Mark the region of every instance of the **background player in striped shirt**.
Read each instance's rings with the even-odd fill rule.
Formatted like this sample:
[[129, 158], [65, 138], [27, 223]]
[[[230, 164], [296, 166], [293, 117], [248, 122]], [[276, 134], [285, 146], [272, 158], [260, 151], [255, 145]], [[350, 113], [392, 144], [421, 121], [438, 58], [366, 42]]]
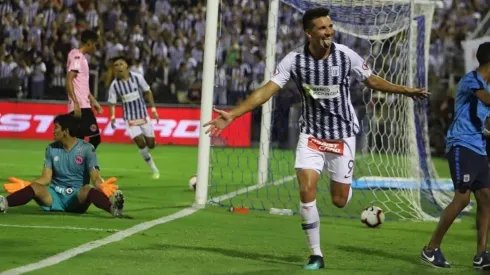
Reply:
[[68, 55], [67, 68], [66, 87], [69, 98], [69, 104], [68, 108], [70, 113], [81, 119], [80, 124], [80, 130], [76, 137], [83, 139], [89, 136], [89, 141], [96, 149], [101, 141], [99, 128], [91, 106], [93, 106], [98, 114], [101, 114], [103, 111], [96, 99], [91, 95], [89, 80], [90, 71], [87, 59], [84, 55], [95, 53], [98, 42], [98, 35], [92, 31], [87, 30], [82, 32], [81, 37], [81, 44], [80, 48], [71, 50]]
[[115, 128], [115, 106], [118, 96], [121, 100], [123, 109], [123, 117], [126, 123], [127, 131], [138, 147], [139, 151], [143, 158], [148, 164], [152, 170], [153, 174], [153, 179], [158, 179], [160, 176], [159, 171], [155, 164], [149, 151], [155, 147], [154, 131], [151, 120], [148, 115], [147, 111], [147, 107], [145, 102], [143, 96], [147, 99], [151, 107], [152, 114], [158, 123], [159, 117], [155, 105], [150, 87], [142, 75], [128, 71], [129, 62], [123, 57], [117, 57], [113, 59], [113, 71], [116, 78], [112, 82], [109, 89], [108, 102], [111, 104], [110, 111], [112, 127]]
[[455, 192], [453, 200], [444, 210], [437, 226], [428, 245], [423, 248], [420, 256], [422, 260], [436, 267], [450, 268], [450, 264], [445, 259], [440, 249], [442, 240], [447, 231], [459, 214], [470, 202], [471, 192], [473, 192], [477, 201], [477, 209], [476, 224], [478, 232], [476, 253], [473, 259], [473, 268], [478, 269], [490, 270], [490, 255], [487, 251], [487, 240], [490, 227], [490, 177], [486, 147], [486, 141], [484, 137], [486, 120], [490, 115], [490, 89], [488, 85], [490, 81], [490, 42], [480, 44], [476, 56], [480, 66], [474, 71], [467, 73], [460, 81], [457, 89], [455, 101], [455, 117], [447, 133], [446, 151]]
[[[0, 212], [6, 212], [9, 207], [25, 205], [33, 199], [46, 211], [80, 213], [84, 213], [91, 204], [110, 213], [115, 217], [121, 217], [124, 205], [124, 198], [122, 192], [117, 189], [117, 185], [106, 182], [101, 178], [95, 149], [91, 144], [77, 138], [74, 133], [78, 130], [78, 120], [68, 113], [54, 117], [54, 136], [56, 141], [50, 144], [46, 150], [42, 175], [33, 182], [4, 198], [0, 195]], [[90, 180], [94, 184], [96, 188], [90, 187]], [[108, 198], [112, 194], [113, 202]]]
[[339, 208], [344, 207], [352, 197], [351, 185], [355, 158], [355, 136], [360, 130], [355, 112], [350, 99], [350, 77], [354, 77], [372, 89], [383, 92], [423, 98], [429, 94], [422, 89], [396, 85], [372, 74], [371, 70], [361, 57], [346, 46], [333, 42], [334, 32], [333, 24], [329, 16], [329, 8], [316, 8], [306, 11], [303, 17], [303, 25], [308, 41], [306, 45], [290, 53], [279, 63], [275, 72], [269, 82], [254, 92], [246, 100], [229, 112], [215, 110], [220, 116], [202, 126], [210, 126], [206, 133], [217, 135], [236, 118], [266, 102], [283, 87], [291, 78], [295, 81], [302, 98], [302, 116], [300, 120], [300, 136], [296, 152], [296, 172], [300, 187], [300, 212], [303, 221], [302, 226], [306, 234], [311, 253], [309, 261], [303, 268], [308, 269], [317, 269], [324, 268], [323, 254], [320, 248], [319, 215], [316, 205], [316, 190], [320, 175], [324, 167], [329, 171], [332, 203]]

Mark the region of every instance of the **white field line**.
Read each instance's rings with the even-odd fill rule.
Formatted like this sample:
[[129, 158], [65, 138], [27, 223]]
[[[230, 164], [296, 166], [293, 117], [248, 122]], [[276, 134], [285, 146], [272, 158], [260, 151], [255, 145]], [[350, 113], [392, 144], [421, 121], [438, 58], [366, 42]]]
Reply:
[[106, 228], [108, 229], [100, 228], [88, 228], [82, 227], [62, 226], [51, 226], [31, 225], [27, 225], [7, 224], [0, 224], [0, 227], [22, 228], [41, 229], [55, 229], [66, 230], [87, 231], [98, 231], [113, 232], [117, 232], [120, 230], [116, 229], [112, 229]]
[[[188, 216], [198, 211], [199, 208], [188, 207], [171, 215], [162, 217], [154, 220], [138, 224], [125, 230], [120, 231], [105, 238], [83, 244], [75, 248], [70, 249], [57, 254], [35, 263], [4, 271], [0, 275], [15, 275], [29, 272], [54, 265], [67, 260], [75, 256], [95, 249], [105, 245], [119, 241], [155, 226]], [[276, 186], [292, 180], [296, 177], [294, 176], [290, 176], [268, 184], [256, 185], [248, 187], [214, 198], [210, 199], [210, 201], [219, 201], [224, 199], [228, 199], [246, 192], [260, 188], [268, 185], [272, 185]]]

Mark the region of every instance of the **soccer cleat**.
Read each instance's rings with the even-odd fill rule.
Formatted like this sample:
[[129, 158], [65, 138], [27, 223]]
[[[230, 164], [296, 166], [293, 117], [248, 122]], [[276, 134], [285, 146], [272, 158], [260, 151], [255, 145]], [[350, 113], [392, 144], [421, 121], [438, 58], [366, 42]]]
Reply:
[[154, 172], [152, 175], [152, 179], [159, 179], [160, 177], [160, 173], [158, 172]]
[[473, 265], [474, 269], [481, 270], [490, 270], [490, 256], [488, 252], [486, 251], [477, 256], [476, 255], [473, 259]]
[[304, 265], [303, 268], [303, 269], [308, 270], [316, 270], [325, 268], [323, 257], [318, 255], [312, 255], [309, 257], [309, 261], [308, 264]]
[[112, 205], [111, 208], [111, 212], [114, 218], [115, 217], [120, 217], [122, 214], [124, 206], [124, 196], [122, 192], [123, 191], [117, 190], [113, 195]]
[[440, 249], [438, 248], [437, 248], [432, 251], [428, 251], [426, 246], [425, 245], [421, 253], [420, 258], [423, 261], [435, 267], [440, 268], [450, 268], [450, 264], [446, 261]]
[[0, 212], [5, 213], [7, 212], [8, 207], [8, 203], [7, 199], [0, 195]]

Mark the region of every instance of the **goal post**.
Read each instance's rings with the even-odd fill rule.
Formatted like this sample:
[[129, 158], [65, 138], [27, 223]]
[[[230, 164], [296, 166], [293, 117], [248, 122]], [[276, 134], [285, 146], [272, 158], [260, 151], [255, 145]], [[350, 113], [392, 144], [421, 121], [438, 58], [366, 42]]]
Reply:
[[220, 2], [216, 1], [207, 1], [206, 14], [205, 42], [204, 49], [203, 74], [200, 116], [200, 123], [198, 151], [198, 160], [196, 192], [194, 207], [199, 208], [203, 208], [207, 202], [208, 190], [208, 182], [211, 138], [205, 133], [206, 129], [202, 125], [211, 120], [212, 116], [213, 95], [215, 70], [216, 51], [219, 9]]
[[[317, 204], [321, 215], [348, 217], [358, 217], [361, 209], [373, 204], [382, 207], [388, 219], [433, 220], [448, 202], [452, 192], [450, 183], [439, 179], [430, 158], [427, 118], [427, 103], [414, 101], [403, 96], [388, 95], [373, 91], [362, 85], [353, 85], [350, 94], [357, 99], [358, 115], [361, 126], [358, 147], [354, 171], [354, 197], [345, 209], [335, 209], [330, 202], [328, 173], [323, 173], [317, 192]], [[396, 84], [421, 87], [427, 87], [428, 50], [434, 2], [417, 0], [269, 0], [268, 7], [267, 41], [261, 42], [266, 58], [266, 67], [262, 86], [275, 70], [276, 63], [295, 47], [304, 44], [304, 34], [293, 27], [301, 24], [301, 15], [306, 9], [321, 6], [329, 7], [337, 35], [334, 41], [346, 45], [363, 57], [376, 74]], [[259, 144], [248, 148], [235, 148], [224, 145], [211, 146], [210, 157], [206, 159], [206, 150], [200, 146], [209, 146], [209, 140], [200, 141], [196, 203], [201, 206], [207, 197], [207, 203], [223, 206], [237, 206], [266, 211], [271, 208], [287, 208], [297, 212], [299, 200], [299, 192], [294, 173], [294, 148], [278, 149], [272, 140], [271, 130], [279, 127], [278, 122], [298, 120], [293, 111], [285, 115], [279, 114], [275, 98], [262, 106]], [[212, 82], [203, 83], [203, 96], [201, 110], [211, 111], [212, 102], [203, 100], [205, 93], [212, 92]], [[206, 43], [209, 39], [215, 44], [205, 48], [205, 58], [216, 52], [216, 44], [208, 34], [208, 25], [206, 31]], [[214, 72], [214, 62], [205, 59], [204, 72], [212, 79]], [[284, 22], [283, 11], [292, 17], [290, 22]], [[288, 136], [293, 136], [295, 129], [290, 128]], [[219, 1], [208, 1], [208, 17], [210, 12], [210, 3]], [[282, 52], [275, 55], [280, 43]], [[212, 20], [207, 19], [206, 24], [214, 24]], [[211, 5], [218, 12], [220, 7]], [[201, 139], [205, 137], [201, 128]], [[201, 118], [201, 122], [209, 120]]]

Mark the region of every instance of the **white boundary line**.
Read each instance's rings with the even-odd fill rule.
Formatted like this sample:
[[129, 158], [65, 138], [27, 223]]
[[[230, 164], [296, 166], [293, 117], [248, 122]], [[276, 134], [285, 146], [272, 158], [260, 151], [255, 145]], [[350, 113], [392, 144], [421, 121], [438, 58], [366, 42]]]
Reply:
[[[149, 229], [154, 226], [162, 224], [181, 218], [188, 216], [198, 211], [199, 208], [188, 207], [173, 214], [150, 221], [138, 224], [125, 230], [120, 231], [105, 238], [83, 244], [83, 245], [67, 250], [52, 256], [38, 262], [26, 265], [16, 268], [4, 271], [0, 275], [18, 275], [54, 265], [67, 260], [77, 255], [87, 252], [105, 245], [119, 241], [145, 230]], [[268, 185], [276, 186], [293, 180], [297, 176], [289, 176], [268, 184], [256, 185], [243, 188], [225, 195], [210, 199], [210, 201], [218, 201], [231, 198], [249, 191], [258, 189]]]
[[44, 229], [55, 229], [70, 230], [91, 231], [100, 231], [113, 232], [117, 232], [120, 230], [116, 229], [112, 229], [108, 228], [107, 229], [101, 228], [88, 228], [82, 227], [62, 226], [52, 226], [32, 225], [28, 225], [8, 224], [0, 224], [0, 227], [4, 227], [23, 228]]

